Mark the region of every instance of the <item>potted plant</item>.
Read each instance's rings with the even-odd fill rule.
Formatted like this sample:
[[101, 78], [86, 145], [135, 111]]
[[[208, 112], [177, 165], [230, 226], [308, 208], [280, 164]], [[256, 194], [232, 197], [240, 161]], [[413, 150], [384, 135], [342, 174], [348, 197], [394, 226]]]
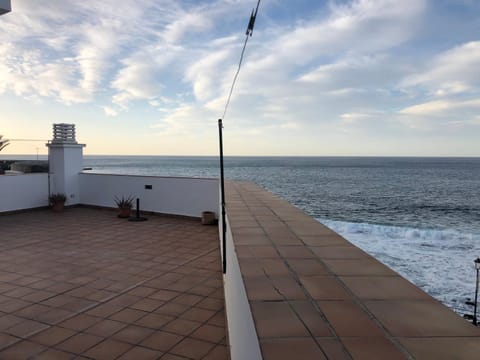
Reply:
[[201, 221], [203, 225], [212, 225], [216, 224], [216, 216], [215, 212], [208, 211], [204, 211], [202, 212]]
[[131, 210], [133, 206], [133, 202], [134, 198], [131, 196], [126, 197], [122, 196], [121, 198], [115, 197], [115, 202], [118, 208], [118, 217], [121, 218], [126, 218], [130, 217]]
[[66, 195], [62, 193], [54, 193], [49, 196], [49, 203], [52, 208], [54, 212], [62, 212], [64, 208], [64, 206], [66, 199]]

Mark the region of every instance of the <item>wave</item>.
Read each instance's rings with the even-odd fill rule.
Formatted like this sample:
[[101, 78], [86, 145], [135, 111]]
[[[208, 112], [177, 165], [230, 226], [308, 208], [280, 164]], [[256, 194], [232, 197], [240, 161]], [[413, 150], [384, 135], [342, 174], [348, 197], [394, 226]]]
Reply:
[[423, 240], [428, 242], [447, 241], [465, 241], [470, 242], [479, 241], [479, 236], [471, 233], [467, 233], [454, 229], [426, 229], [406, 227], [397, 226], [381, 225], [365, 223], [358, 223], [339, 221], [324, 219], [316, 219], [327, 226], [343, 233], [354, 234], [366, 234], [376, 236], [382, 236], [385, 240], [392, 239]]
[[475, 272], [473, 260], [480, 256], [480, 234], [468, 233], [453, 229], [428, 229], [349, 222], [324, 219], [316, 219], [341, 235], [346, 239], [370, 254], [431, 295], [448, 306], [460, 313], [464, 313], [472, 311], [464, 303], [467, 298], [473, 297], [475, 288]]

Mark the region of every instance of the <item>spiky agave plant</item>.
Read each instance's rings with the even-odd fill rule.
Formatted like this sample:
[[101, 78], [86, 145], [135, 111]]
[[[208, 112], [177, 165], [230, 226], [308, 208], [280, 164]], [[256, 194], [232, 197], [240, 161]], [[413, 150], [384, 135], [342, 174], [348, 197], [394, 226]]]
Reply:
[[2, 134], [1, 136], [0, 134], [0, 151], [8, 145], [10, 144], [10, 143], [8, 139], [4, 139]]

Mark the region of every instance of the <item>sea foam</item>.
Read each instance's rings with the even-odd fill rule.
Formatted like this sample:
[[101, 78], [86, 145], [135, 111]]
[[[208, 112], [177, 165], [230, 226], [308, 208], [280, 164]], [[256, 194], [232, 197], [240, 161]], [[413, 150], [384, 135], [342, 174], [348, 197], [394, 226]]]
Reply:
[[317, 219], [322, 223], [341, 235], [349, 241], [364, 250], [443, 303], [461, 314], [473, 312], [471, 308], [465, 304], [466, 299], [474, 297], [475, 283], [475, 272], [473, 260], [480, 255], [480, 235], [464, 233], [453, 229], [438, 230], [434, 229], [423, 229], [362, 223], [356, 223], [323, 219]]

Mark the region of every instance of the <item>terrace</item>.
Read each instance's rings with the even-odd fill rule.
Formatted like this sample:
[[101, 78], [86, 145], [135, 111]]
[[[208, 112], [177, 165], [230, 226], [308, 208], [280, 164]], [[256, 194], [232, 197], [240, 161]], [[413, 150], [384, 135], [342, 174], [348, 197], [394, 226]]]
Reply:
[[46, 210], [37, 210], [0, 216], [0, 359], [7, 359], [82, 359], [227, 359], [224, 300], [217, 228], [202, 225], [195, 219], [150, 215], [148, 221], [140, 223], [119, 220], [111, 210], [76, 207], [59, 214]]

